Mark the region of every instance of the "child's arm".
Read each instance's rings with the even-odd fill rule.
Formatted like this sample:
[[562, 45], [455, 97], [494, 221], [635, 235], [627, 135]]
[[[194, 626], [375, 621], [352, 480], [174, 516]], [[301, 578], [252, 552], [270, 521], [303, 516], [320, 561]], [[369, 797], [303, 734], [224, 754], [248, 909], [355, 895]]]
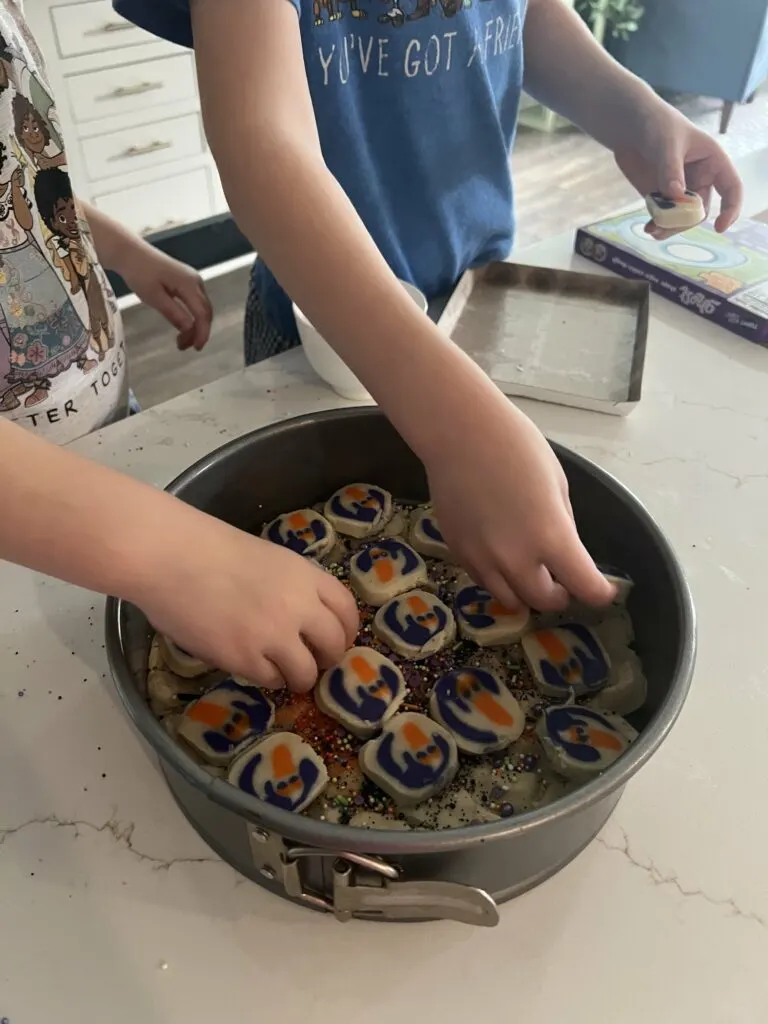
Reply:
[[205, 126], [236, 222], [290, 294], [377, 399], [401, 434], [426, 464], [432, 493], [447, 541], [473, 575], [509, 604], [517, 594], [538, 608], [559, 606], [567, 599], [562, 587], [553, 582], [552, 574], [575, 595], [598, 603], [610, 599], [611, 591], [579, 541], [570, 513], [565, 481], [557, 461], [539, 432], [495, 387], [482, 371], [440, 332], [403, 292], [349, 201], [323, 161], [306, 78], [297, 15], [287, 0], [192, 0], [192, 20]]
[[621, 170], [642, 195], [656, 190], [681, 199], [686, 187], [701, 192], [707, 206], [712, 188], [723, 198], [716, 227], [723, 232], [738, 218], [742, 200], [742, 185], [734, 166], [717, 141], [694, 127], [689, 120], [659, 97], [648, 85], [616, 62], [594, 38], [578, 15], [559, 0], [529, 0], [524, 32], [525, 88], [529, 93], [576, 124], [614, 152]]
[[318, 669], [337, 661], [357, 633], [357, 611], [351, 594], [334, 577], [289, 551], [236, 530], [166, 494], [35, 437], [13, 423], [0, 419], [0, 492], [4, 498], [0, 528], [0, 557], [102, 593], [123, 597], [142, 608], [154, 626], [209, 663], [271, 687], [285, 681], [294, 689], [309, 689], [317, 679]]
[[194, 348], [201, 351], [209, 339], [213, 313], [203, 282], [198, 273], [182, 263], [164, 254], [91, 205], [81, 201], [80, 206], [86, 217], [99, 260], [105, 268], [119, 274], [131, 290], [147, 305], [158, 311], [178, 332], [177, 342], [179, 349]]

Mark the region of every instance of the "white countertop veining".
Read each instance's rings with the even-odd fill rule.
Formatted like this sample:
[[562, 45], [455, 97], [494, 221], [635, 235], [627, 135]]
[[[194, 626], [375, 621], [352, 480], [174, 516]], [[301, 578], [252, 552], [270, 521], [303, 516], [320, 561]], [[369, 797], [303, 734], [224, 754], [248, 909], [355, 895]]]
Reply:
[[[768, 584], [768, 353], [654, 297], [643, 401], [627, 420], [528, 402], [526, 408], [545, 431], [612, 471], [644, 501], [672, 540], [689, 575], [699, 616], [700, 650], [694, 685], [680, 721], [651, 763], [632, 782], [602, 835], [560, 875], [502, 909], [500, 927], [488, 931], [455, 924], [403, 925], [341, 924], [271, 897], [218, 860], [183, 819], [112, 695], [103, 645], [102, 600], [11, 566], [0, 567], [0, 1017], [12, 1024], [198, 1024], [214, 1020], [384, 1024], [398, 1018], [408, 1024], [429, 1015], [446, 1024], [478, 1019], [621, 1024], [763, 1024], [768, 1018], [768, 662], [764, 646]], [[211, 385], [77, 443], [78, 451], [162, 485], [190, 463], [232, 437], [279, 418], [343, 403], [315, 381], [298, 352]], [[569, 266], [570, 242], [561, 238], [524, 253], [525, 261]], [[768, 154], [749, 180], [752, 209], [768, 205]]]

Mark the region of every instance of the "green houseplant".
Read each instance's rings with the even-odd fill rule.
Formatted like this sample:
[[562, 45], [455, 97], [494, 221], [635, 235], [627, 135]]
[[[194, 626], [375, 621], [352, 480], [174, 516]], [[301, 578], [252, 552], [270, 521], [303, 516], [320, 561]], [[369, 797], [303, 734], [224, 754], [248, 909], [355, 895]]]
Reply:
[[576, 0], [575, 9], [589, 26], [598, 41], [604, 42], [607, 34], [616, 39], [627, 40], [632, 32], [636, 31], [645, 8], [634, 0]]
[[[564, 0], [568, 7], [572, 7], [582, 18], [589, 28], [596, 40], [610, 51], [614, 41], [626, 41], [638, 28], [645, 11], [644, 6], [634, 0]], [[549, 133], [567, 125], [568, 121], [534, 101], [528, 101], [524, 98], [520, 114], [520, 123], [536, 130]]]

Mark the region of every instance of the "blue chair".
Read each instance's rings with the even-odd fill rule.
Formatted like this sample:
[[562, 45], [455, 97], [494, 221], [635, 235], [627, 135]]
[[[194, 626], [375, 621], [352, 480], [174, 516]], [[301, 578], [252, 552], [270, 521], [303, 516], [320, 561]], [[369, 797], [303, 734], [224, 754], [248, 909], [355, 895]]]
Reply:
[[720, 131], [726, 133], [736, 104], [750, 101], [759, 85], [768, 77], [768, 0], [669, 0], [644, 0], [645, 12], [638, 29], [626, 42], [611, 42], [611, 50], [622, 63], [657, 90], [714, 97], [724, 100]]

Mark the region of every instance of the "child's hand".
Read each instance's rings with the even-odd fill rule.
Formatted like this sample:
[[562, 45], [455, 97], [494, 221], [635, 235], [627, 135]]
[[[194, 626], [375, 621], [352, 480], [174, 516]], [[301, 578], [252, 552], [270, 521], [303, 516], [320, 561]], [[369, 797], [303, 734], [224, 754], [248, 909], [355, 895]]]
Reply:
[[579, 539], [572, 516], [565, 475], [549, 444], [531, 421], [505, 399], [486, 410], [477, 425], [477, 437], [467, 436], [463, 445], [428, 466], [430, 490], [445, 539], [472, 576], [508, 606], [514, 607], [519, 599], [541, 611], [565, 606], [569, 596], [597, 605], [610, 602], [613, 592]]
[[[638, 123], [632, 135], [632, 144], [619, 147], [615, 152], [615, 159], [622, 172], [643, 196], [656, 190], [674, 199], [683, 199], [687, 187], [701, 196], [708, 216], [715, 193], [719, 198], [719, 212], [714, 223], [717, 232], [724, 232], [735, 222], [741, 211], [743, 186], [732, 161], [715, 139], [698, 129], [677, 111], [665, 104], [657, 103], [647, 112], [638, 112]], [[651, 220], [646, 229], [657, 241], [668, 238], [678, 232], [661, 228]]]
[[213, 313], [202, 279], [196, 271], [138, 239], [133, 239], [127, 252], [121, 254], [119, 272], [130, 289], [147, 305], [155, 309], [177, 330], [177, 346], [181, 351], [192, 348], [200, 352], [209, 339]]
[[267, 688], [287, 686], [294, 691], [306, 691], [314, 685], [321, 670], [332, 666], [354, 642], [359, 625], [356, 603], [350, 592], [330, 574], [300, 556], [180, 505], [164, 527], [173, 536], [162, 549], [163, 553], [131, 598], [145, 613], [154, 627], [208, 664], [245, 677]]

